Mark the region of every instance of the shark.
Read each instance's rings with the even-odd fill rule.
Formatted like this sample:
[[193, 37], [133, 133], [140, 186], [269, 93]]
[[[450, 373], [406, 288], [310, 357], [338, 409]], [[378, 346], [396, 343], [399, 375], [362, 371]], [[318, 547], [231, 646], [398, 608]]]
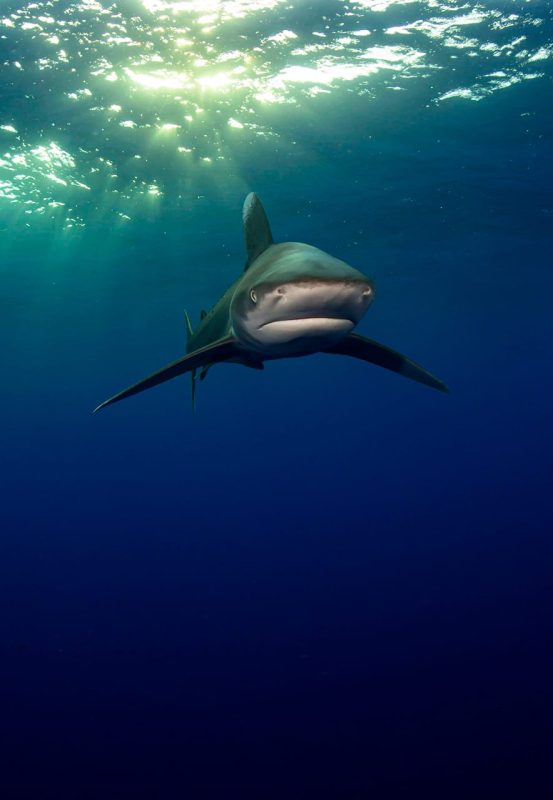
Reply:
[[208, 312], [202, 311], [199, 326], [194, 330], [186, 311], [187, 343], [185, 355], [170, 363], [101, 403], [94, 412], [186, 373], [191, 375], [193, 405], [195, 401], [197, 379], [203, 380], [212, 367], [221, 363], [233, 363], [259, 370], [264, 369], [264, 362], [284, 358], [305, 356], [319, 352], [350, 357], [375, 365], [442, 392], [448, 392], [447, 386], [430, 372], [397, 351], [353, 331], [374, 300], [374, 284], [363, 273], [314, 246], [299, 242], [275, 243], [264, 207], [256, 194], [252, 192], [245, 198], [242, 217], [247, 258], [244, 271]]

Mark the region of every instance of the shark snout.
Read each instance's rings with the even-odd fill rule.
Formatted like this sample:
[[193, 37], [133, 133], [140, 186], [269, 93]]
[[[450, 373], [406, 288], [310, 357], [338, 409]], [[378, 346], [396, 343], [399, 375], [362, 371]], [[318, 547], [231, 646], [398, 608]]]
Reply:
[[278, 321], [309, 319], [341, 319], [350, 321], [354, 325], [358, 323], [372, 301], [375, 290], [369, 281], [353, 280], [299, 280], [271, 286], [254, 287], [252, 291], [260, 318], [260, 328]]

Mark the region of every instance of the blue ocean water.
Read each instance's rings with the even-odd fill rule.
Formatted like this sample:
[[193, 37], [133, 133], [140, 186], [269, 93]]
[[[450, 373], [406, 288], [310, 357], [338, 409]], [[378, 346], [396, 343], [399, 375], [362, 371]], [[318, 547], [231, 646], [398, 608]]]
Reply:
[[[107, 0], [8, 2], [0, 7], [0, 320], [2, 381], [0, 571], [0, 793], [3, 798], [154, 799], [525, 797], [551, 797], [552, 637], [552, 437], [553, 5], [541, 0], [361, 0], [306, 2], [299, 0]], [[241, 202], [252, 189], [262, 198], [276, 239], [313, 243], [372, 276], [377, 297], [358, 330], [414, 358], [450, 385], [448, 397], [362, 362], [321, 355], [269, 363], [263, 373], [225, 364], [210, 370], [192, 414], [189, 381], [185, 376], [91, 416], [97, 403], [185, 352], [184, 308], [197, 321], [244, 268]]]

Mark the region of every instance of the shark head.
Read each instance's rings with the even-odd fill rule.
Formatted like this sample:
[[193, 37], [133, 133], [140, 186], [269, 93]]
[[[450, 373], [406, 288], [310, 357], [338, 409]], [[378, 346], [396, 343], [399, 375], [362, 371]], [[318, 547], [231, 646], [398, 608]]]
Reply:
[[361, 319], [373, 299], [374, 291], [372, 284], [362, 273], [317, 248], [305, 244], [289, 242], [268, 247], [244, 275], [237, 288], [230, 308], [232, 328], [237, 339], [250, 350], [256, 350], [269, 356], [298, 355], [317, 351], [332, 345], [348, 334]]

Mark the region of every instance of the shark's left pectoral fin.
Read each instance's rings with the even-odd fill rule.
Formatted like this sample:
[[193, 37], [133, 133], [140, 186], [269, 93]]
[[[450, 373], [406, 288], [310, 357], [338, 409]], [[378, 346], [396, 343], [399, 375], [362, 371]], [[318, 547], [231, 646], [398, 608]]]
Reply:
[[327, 353], [350, 356], [379, 366], [443, 392], [449, 393], [449, 389], [444, 383], [422, 367], [396, 351], [358, 334], [350, 334], [331, 347], [323, 351]]
[[100, 404], [94, 411], [95, 413], [106, 406], [119, 401], [169, 380], [182, 374], [210, 365], [231, 359], [237, 355], [236, 340], [232, 337], [226, 337], [182, 357], [122, 391]]

